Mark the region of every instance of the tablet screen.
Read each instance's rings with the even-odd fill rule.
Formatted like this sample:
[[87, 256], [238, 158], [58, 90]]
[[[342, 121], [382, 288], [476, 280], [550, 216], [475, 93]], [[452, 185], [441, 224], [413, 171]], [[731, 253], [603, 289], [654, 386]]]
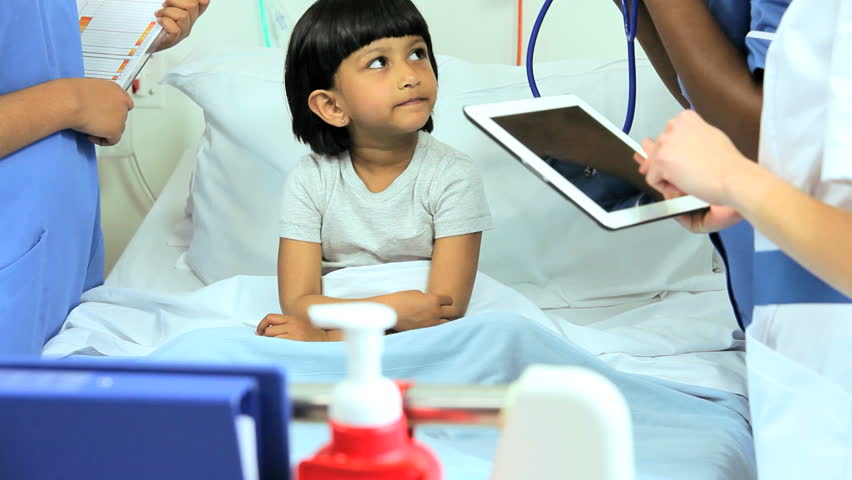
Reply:
[[555, 109], [492, 117], [494, 121], [543, 160], [562, 176], [606, 211], [610, 212], [665, 200], [660, 194], [646, 183], [633, 158], [634, 150], [591, 116], [578, 105]]

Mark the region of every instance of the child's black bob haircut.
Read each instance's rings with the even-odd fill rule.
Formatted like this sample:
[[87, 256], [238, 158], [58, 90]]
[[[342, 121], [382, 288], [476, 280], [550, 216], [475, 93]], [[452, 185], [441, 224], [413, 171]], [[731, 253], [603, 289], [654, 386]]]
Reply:
[[[334, 87], [334, 76], [343, 60], [356, 51], [378, 39], [420, 35], [426, 43], [431, 66], [437, 78], [437, 66], [433, 53], [431, 39], [427, 24], [411, 0], [318, 0], [308, 9], [295, 26], [291, 36], [285, 64], [285, 87], [293, 122], [293, 131], [296, 137], [319, 155], [335, 156], [351, 148], [351, 139], [347, 129], [329, 125], [311, 111], [308, 105], [309, 94], [318, 89], [330, 89]], [[430, 133], [434, 127], [431, 116], [422, 129]]]

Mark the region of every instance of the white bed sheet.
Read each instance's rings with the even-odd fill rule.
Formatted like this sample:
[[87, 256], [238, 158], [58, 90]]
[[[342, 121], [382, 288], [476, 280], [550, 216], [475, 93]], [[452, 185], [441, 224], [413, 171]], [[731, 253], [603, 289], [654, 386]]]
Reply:
[[[693, 293], [670, 293], [652, 298], [622, 298], [615, 302], [607, 298], [608, 305], [579, 308], [546, 309], [545, 313], [557, 324], [580, 325], [605, 332], [647, 347], [639, 351], [635, 348], [628, 352], [597, 352], [600, 358], [612, 366], [626, 372], [647, 375], [678, 382], [715, 388], [742, 395], [746, 395], [743, 343], [735, 334], [738, 330], [724, 290]], [[105, 282], [106, 286], [171, 294], [194, 291], [204, 286], [203, 282], [192, 272], [184, 260], [191, 237], [191, 222], [186, 206], [195, 159], [195, 149], [185, 151], [164, 189]], [[571, 338], [567, 328], [564, 334]]]

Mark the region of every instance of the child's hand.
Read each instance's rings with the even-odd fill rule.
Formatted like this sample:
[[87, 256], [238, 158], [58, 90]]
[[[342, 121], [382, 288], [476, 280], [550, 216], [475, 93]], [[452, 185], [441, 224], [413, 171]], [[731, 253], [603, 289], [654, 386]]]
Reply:
[[210, 0], [166, 0], [163, 4], [163, 8], [154, 13], [167, 35], [160, 42], [157, 47], [158, 51], [164, 50], [177, 44], [189, 36], [190, 32], [198, 18], [206, 10], [209, 5]]
[[455, 311], [452, 307], [453, 301], [451, 296], [426, 293], [416, 290], [408, 290], [394, 293], [386, 297], [387, 303], [397, 311], [398, 320], [394, 330], [403, 331], [434, 326], [443, 323], [443, 319], [453, 318]]
[[294, 316], [277, 314], [267, 314], [257, 327], [256, 334], [264, 336], [301, 341], [329, 341], [328, 332], [320, 328], [314, 326], [308, 321]]

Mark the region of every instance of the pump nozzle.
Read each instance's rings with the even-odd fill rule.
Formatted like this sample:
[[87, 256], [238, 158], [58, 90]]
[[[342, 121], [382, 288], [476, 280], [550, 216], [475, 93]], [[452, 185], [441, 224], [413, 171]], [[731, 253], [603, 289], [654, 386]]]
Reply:
[[348, 356], [347, 377], [335, 387], [328, 415], [337, 423], [354, 426], [381, 426], [391, 424], [399, 420], [402, 414], [402, 398], [398, 385], [381, 375], [381, 360], [384, 332], [395, 324], [397, 319], [396, 312], [391, 308], [383, 304], [367, 302], [355, 302], [351, 303], [322, 304], [309, 307], [308, 314], [315, 326], [326, 329], [342, 329]]

